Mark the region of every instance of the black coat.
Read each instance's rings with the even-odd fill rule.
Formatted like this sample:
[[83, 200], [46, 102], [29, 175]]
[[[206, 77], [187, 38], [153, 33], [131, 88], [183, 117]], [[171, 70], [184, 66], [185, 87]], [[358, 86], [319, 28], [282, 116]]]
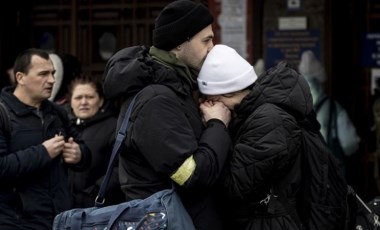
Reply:
[[[280, 63], [279, 65], [269, 70], [265, 74], [260, 76], [251, 89], [250, 94], [245, 97], [240, 104], [235, 107], [236, 116], [230, 124], [230, 128], [233, 135], [233, 150], [231, 162], [224, 183], [229, 202], [228, 219], [233, 221], [233, 229], [299, 229], [291, 217], [289, 208], [280, 201], [285, 198], [296, 210], [296, 202], [297, 192], [300, 187], [301, 173], [300, 159], [301, 131], [297, 121], [305, 119], [312, 111], [313, 106], [310, 91], [306, 81], [294, 70], [285, 65], [285, 63]], [[265, 205], [264, 200], [271, 194], [269, 203]], [[297, 117], [290, 115], [288, 111], [292, 111]]]
[[119, 119], [119, 124], [123, 117], [126, 109], [132, 97], [138, 93], [128, 129], [126, 144], [128, 148], [120, 155], [120, 179], [123, 190], [128, 200], [146, 197], [165, 188], [171, 188], [173, 181], [169, 178], [189, 156], [193, 155], [196, 164], [196, 169], [185, 185], [180, 187], [180, 195], [195, 224], [198, 229], [221, 229], [210, 201], [210, 196], [209, 192], [219, 177], [227, 156], [230, 143], [228, 131], [221, 121], [215, 120], [208, 122], [207, 127], [203, 126], [200, 116], [198, 105], [193, 98], [189, 83], [183, 80], [174, 69], [160, 64], [150, 59], [140, 47], [123, 49], [112, 58], [106, 67], [105, 94], [112, 97], [123, 93], [127, 99], [122, 108]]
[[[77, 170], [81, 170], [85, 168], [90, 161], [89, 149], [77, 138], [77, 133], [69, 128], [67, 116], [64, 111], [58, 112], [58, 107], [53, 105], [50, 101], [46, 100], [42, 102], [39, 112], [43, 114], [43, 124], [41, 119], [33, 109], [19, 101], [13, 94], [13, 88], [7, 87], [2, 90], [1, 95], [3, 102], [8, 109], [11, 120], [11, 135], [9, 141], [2, 129], [0, 133], [0, 179], [1, 183], [0, 192], [0, 227], [6, 229], [40, 229], [51, 229], [55, 215], [70, 208], [70, 200], [67, 171], [67, 166]], [[70, 165], [63, 163], [61, 156], [51, 159], [46, 149], [42, 144], [46, 140], [51, 138], [58, 133], [64, 135], [66, 139], [72, 136], [80, 146], [82, 153], [82, 161], [75, 165]]]
[[[70, 124], [77, 129], [81, 138], [91, 150], [92, 159], [90, 167], [86, 171], [78, 172], [73, 170], [69, 170], [69, 180], [71, 191], [73, 198], [73, 206], [77, 208], [92, 207], [94, 206], [95, 199], [98, 194], [100, 186], [104, 178], [112, 151], [115, 136], [117, 120], [115, 113], [111, 110], [110, 103], [105, 103], [103, 107], [91, 118], [84, 120], [78, 119], [71, 114]], [[124, 196], [121, 190], [118, 175], [118, 163], [116, 163], [109, 183], [107, 187], [104, 205], [110, 205], [120, 203], [124, 201]]]

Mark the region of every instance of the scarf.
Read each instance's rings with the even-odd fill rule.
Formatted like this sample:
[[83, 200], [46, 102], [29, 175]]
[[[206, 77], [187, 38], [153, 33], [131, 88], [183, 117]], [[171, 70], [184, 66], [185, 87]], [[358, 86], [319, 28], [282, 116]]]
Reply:
[[197, 88], [197, 82], [196, 78], [197, 76], [197, 72], [188, 68], [184, 63], [177, 59], [174, 53], [159, 49], [153, 46], [149, 49], [149, 53], [153, 59], [166, 66], [175, 70], [179, 76], [185, 80], [190, 86], [192, 90]]

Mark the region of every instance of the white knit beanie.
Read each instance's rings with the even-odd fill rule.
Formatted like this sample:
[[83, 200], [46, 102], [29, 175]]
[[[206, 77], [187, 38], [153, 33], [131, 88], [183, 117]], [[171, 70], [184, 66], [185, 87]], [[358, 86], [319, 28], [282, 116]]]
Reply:
[[[53, 63], [54, 68], [56, 71], [54, 75], [55, 79], [55, 83], [54, 83], [51, 95], [49, 99], [50, 101], [54, 101], [55, 98], [62, 84], [63, 78], [63, 64], [61, 58], [56, 54], [50, 53], [49, 56]], [[66, 87], [65, 85], [64, 87]]]
[[301, 58], [298, 69], [301, 74], [309, 81], [314, 79], [321, 83], [325, 82], [326, 78], [325, 70], [320, 61], [318, 61], [313, 52], [309, 50], [302, 52]]
[[197, 79], [200, 92], [206, 95], [218, 95], [235, 92], [244, 89], [252, 84], [256, 81], [257, 77], [252, 65], [249, 63], [232, 48], [225, 45], [215, 45], [208, 54], [203, 64]]

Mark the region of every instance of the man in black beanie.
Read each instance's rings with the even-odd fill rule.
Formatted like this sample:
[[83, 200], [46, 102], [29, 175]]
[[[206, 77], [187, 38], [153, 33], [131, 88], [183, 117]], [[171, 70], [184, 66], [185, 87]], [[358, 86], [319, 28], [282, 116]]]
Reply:
[[177, 189], [185, 206], [193, 220], [196, 229], [219, 230], [223, 228], [215, 208], [212, 192], [226, 161], [231, 142], [227, 128], [231, 115], [229, 109], [222, 104], [217, 102], [204, 108], [204, 113], [200, 116], [197, 93], [198, 89], [196, 78], [207, 54], [213, 47], [212, 15], [204, 5], [195, 3], [189, 0], [179, 0], [168, 4], [160, 13], [156, 19], [153, 34], [153, 46], [149, 48], [138, 46], [125, 48], [116, 53], [107, 63], [104, 74], [104, 92], [106, 97], [111, 99], [120, 97], [125, 98], [119, 117], [120, 123], [131, 100], [137, 94], [125, 143], [127, 148], [120, 155], [119, 178], [123, 192], [128, 200], [145, 198], [160, 190], [170, 188], [174, 185]]
[[[213, 21], [213, 18], [208, 9], [204, 6], [200, 4], [196, 4], [191, 1], [179, 0], [167, 5], [158, 16], [155, 21], [155, 28], [153, 32], [153, 49], [149, 52], [153, 55], [160, 50], [173, 52], [179, 60], [183, 61], [191, 69], [199, 71], [206, 55], [213, 46], [213, 33], [211, 25]], [[193, 39], [193, 43], [190, 39], [199, 33], [199, 43]]]

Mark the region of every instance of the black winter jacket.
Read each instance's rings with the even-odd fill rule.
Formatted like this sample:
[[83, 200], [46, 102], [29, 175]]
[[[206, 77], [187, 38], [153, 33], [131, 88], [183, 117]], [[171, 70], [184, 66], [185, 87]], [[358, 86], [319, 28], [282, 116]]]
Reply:
[[[98, 195], [99, 189], [105, 175], [114, 144], [117, 119], [110, 103], [106, 102], [93, 117], [85, 120], [78, 119], [70, 112], [70, 124], [77, 129], [81, 138], [91, 150], [92, 161], [90, 166], [87, 170], [80, 172], [69, 170], [69, 180], [73, 202], [73, 207], [77, 208], [92, 207], [94, 206], [96, 196]], [[105, 201], [105, 205], [117, 204], [124, 201], [124, 196], [121, 190], [118, 175], [118, 165], [116, 163], [109, 183], [107, 187]]]
[[180, 189], [180, 195], [185, 206], [189, 212], [197, 229], [221, 229], [210, 201], [209, 192], [219, 177], [226, 159], [230, 145], [228, 130], [223, 123], [217, 120], [211, 120], [204, 128], [199, 112], [198, 105], [193, 98], [189, 83], [180, 78], [175, 70], [152, 60], [147, 54], [148, 50], [141, 47], [132, 47], [121, 50], [113, 56], [106, 66], [104, 88], [106, 96], [113, 97], [122, 95], [127, 98], [122, 108], [119, 119], [119, 124], [132, 97], [138, 93], [129, 125], [126, 144], [128, 149], [120, 155], [120, 179], [122, 188], [128, 200], [144, 198], [160, 190], [172, 187], [173, 181], [169, 178], [183, 163], [192, 154], [196, 163], [196, 168], [190, 179]]
[[[250, 94], [245, 97], [240, 104], [235, 107], [236, 117], [231, 121], [230, 126], [233, 139], [233, 151], [231, 161], [224, 184], [230, 202], [226, 220], [232, 220], [231, 229], [270, 229], [274, 230], [281, 229], [298, 229], [296, 223], [291, 217], [289, 208], [280, 201], [285, 198], [296, 210], [296, 200], [297, 192], [300, 186], [301, 174], [300, 159], [301, 131], [297, 121], [305, 119], [312, 111], [313, 106], [310, 92], [307, 82], [294, 70], [290, 68], [283, 62], [259, 77], [252, 87]], [[296, 116], [290, 115], [289, 111]]]
[[[6, 229], [51, 229], [55, 215], [70, 208], [70, 198], [67, 171], [67, 167], [71, 167], [75, 170], [81, 170], [86, 168], [91, 159], [89, 154], [89, 150], [77, 137], [77, 133], [73, 130], [69, 129], [67, 116], [64, 111], [58, 112], [58, 107], [53, 105], [50, 101], [46, 100], [42, 102], [39, 112], [43, 114], [43, 122], [41, 122], [41, 118], [28, 106], [19, 101], [13, 94], [13, 88], [8, 87], [2, 89], [1, 96], [3, 102], [8, 109], [11, 121], [11, 129], [10, 138], [8, 139], [2, 128], [0, 132], [0, 179], [1, 183], [0, 192], [0, 227]], [[51, 138], [58, 133], [64, 134], [66, 141], [71, 135], [80, 146], [82, 154], [81, 162], [75, 165], [70, 165], [63, 163], [61, 156], [51, 159], [46, 149], [42, 144], [46, 140]]]

